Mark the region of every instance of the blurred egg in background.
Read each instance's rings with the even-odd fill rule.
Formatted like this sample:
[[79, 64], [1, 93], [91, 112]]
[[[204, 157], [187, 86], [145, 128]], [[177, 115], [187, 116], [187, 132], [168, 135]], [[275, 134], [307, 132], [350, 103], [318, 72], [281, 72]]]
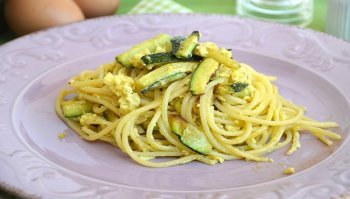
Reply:
[[5, 18], [9, 26], [16, 34], [21, 35], [27, 34], [31, 32], [55, 26], [74, 22], [84, 20], [85, 18], [82, 11], [74, 1], [70, 0], [5, 0], [4, 11]]
[[73, 0], [76, 2], [83, 12], [86, 18], [89, 18], [102, 16], [111, 15], [115, 13], [119, 6], [119, 0]]

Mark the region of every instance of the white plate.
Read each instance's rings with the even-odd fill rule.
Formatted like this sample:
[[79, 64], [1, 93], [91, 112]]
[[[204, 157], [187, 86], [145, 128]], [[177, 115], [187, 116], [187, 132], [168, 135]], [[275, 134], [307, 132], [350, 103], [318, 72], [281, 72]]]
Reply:
[[[124, 197], [143, 198], [270, 198], [329, 198], [349, 194], [350, 190], [350, 158], [347, 152], [350, 148], [349, 138], [350, 110], [349, 102], [350, 90], [350, 44], [327, 35], [320, 33], [288, 26], [219, 15], [142, 15], [99, 18], [43, 31], [20, 38], [4, 45], [0, 49], [1, 58], [0, 63], [0, 181], [8, 186], [45, 198], [120, 198]], [[141, 41], [163, 32], [173, 35], [186, 35], [193, 30], [198, 30], [203, 33], [203, 41], [213, 41], [227, 48], [231, 48], [236, 59], [251, 64], [259, 71], [279, 77], [277, 83], [283, 95], [294, 102], [308, 107], [308, 115], [320, 120], [332, 120], [340, 123], [340, 128], [336, 131], [345, 138], [331, 147], [327, 147], [308, 134], [302, 134], [302, 148], [291, 156], [285, 156], [286, 149], [282, 149], [268, 155], [275, 159], [275, 163], [260, 163], [240, 161], [227, 161], [220, 165], [210, 166], [195, 162], [189, 164], [160, 169], [143, 167], [135, 163], [118, 149], [103, 143], [90, 143], [82, 140], [57, 117], [54, 110], [54, 102], [59, 90], [66, 86], [68, 79], [83, 70], [96, 68], [100, 64], [114, 61], [114, 56]], [[291, 176], [286, 176], [281, 172], [288, 166], [296, 167], [297, 173]], [[68, 130], [68, 136], [60, 141], [58, 134]]]

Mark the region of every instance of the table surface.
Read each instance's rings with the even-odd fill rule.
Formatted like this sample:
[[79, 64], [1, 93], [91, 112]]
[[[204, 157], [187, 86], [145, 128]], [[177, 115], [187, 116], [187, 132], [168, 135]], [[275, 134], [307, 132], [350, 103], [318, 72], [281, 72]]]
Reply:
[[[218, 1], [212, 0], [172, 0], [192, 10], [196, 13], [216, 13], [221, 14], [236, 15], [236, 0], [222, 0]], [[312, 23], [307, 27], [315, 30], [324, 32], [325, 30], [327, 9], [327, 0], [314, 0], [314, 15]], [[121, 0], [121, 4], [116, 14], [117, 15], [127, 14], [140, 0]], [[10, 31], [8, 30], [0, 30], [0, 44], [6, 43], [17, 37]], [[3, 23], [3, 20], [0, 15], [0, 23]]]

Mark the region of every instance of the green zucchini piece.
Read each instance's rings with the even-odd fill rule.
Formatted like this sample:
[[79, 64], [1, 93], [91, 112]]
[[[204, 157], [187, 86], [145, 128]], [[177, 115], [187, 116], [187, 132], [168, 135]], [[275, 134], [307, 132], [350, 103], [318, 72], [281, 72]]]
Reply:
[[142, 61], [147, 65], [145, 66], [149, 69], [151, 69], [154, 67], [152, 66], [162, 65], [170, 63], [178, 62], [193, 61], [200, 61], [202, 58], [198, 56], [194, 56], [188, 59], [180, 59], [175, 56], [171, 53], [166, 53], [162, 52], [164, 53], [157, 53], [153, 54], [145, 55], [141, 57]]
[[248, 85], [247, 83], [237, 82], [233, 84], [232, 83], [232, 88], [234, 91], [235, 92], [240, 92], [245, 89]]
[[185, 145], [191, 149], [201, 154], [208, 154], [212, 150], [212, 146], [211, 145], [206, 137], [203, 132], [199, 131], [198, 129], [191, 125], [190, 125], [183, 131], [183, 135], [180, 137], [180, 141]]
[[169, 120], [172, 131], [177, 135], [178, 135], [180, 141], [186, 146], [194, 151], [205, 155], [209, 153], [212, 149], [212, 147], [210, 143], [206, 137], [204, 133], [199, 130], [194, 126], [188, 123], [187, 121], [180, 117], [174, 116], [169, 116]]
[[192, 75], [192, 77], [190, 83], [190, 89], [193, 95], [195, 95], [204, 94], [205, 90], [205, 88], [210, 79], [210, 78], [215, 72], [218, 69], [219, 65], [219, 64], [215, 59], [211, 58], [206, 58], [198, 65]]
[[197, 31], [193, 31], [190, 36], [188, 36], [185, 40], [181, 42], [178, 50], [176, 51], [175, 56], [181, 59], [184, 59], [192, 57], [192, 53], [193, 51], [199, 43], [200, 35], [201, 34]]
[[61, 102], [61, 104], [63, 115], [67, 118], [72, 118], [79, 117], [84, 114], [87, 113], [91, 113], [92, 111], [92, 103], [85, 101], [81, 101], [71, 100], [69, 101], [65, 101]]
[[117, 56], [115, 57], [116, 61], [124, 66], [129, 68], [134, 67], [136, 67], [134, 63], [133, 62], [134, 59], [137, 59], [137, 56], [153, 53], [158, 49], [156, 48], [162, 48], [166, 49], [171, 46], [171, 36], [170, 36], [166, 34], [161, 34], [151, 39], [145, 41], [133, 47], [129, 50], [128, 51]]
[[184, 78], [187, 74], [188, 73], [182, 72], [177, 72], [179, 73], [175, 73], [171, 75], [170, 75], [158, 80], [149, 86], [140, 91], [143, 94], [149, 91], [154, 89], [155, 88], [159, 88], [164, 86], [171, 82]]
[[117, 115], [112, 111], [111, 110], [107, 110], [103, 112], [103, 115], [108, 121], [113, 122], [118, 119]]
[[189, 73], [193, 71], [194, 67], [199, 63], [196, 62], [180, 62], [176, 63], [173, 63], [167, 64], [154, 70], [150, 72], [138, 79], [135, 83], [136, 90], [140, 91], [143, 94], [155, 88], [161, 87], [171, 82], [175, 81], [184, 77]]
[[182, 60], [176, 57], [171, 53], [156, 53], [154, 54], [145, 55], [142, 57], [141, 58], [146, 65], [161, 64], [169, 63], [174, 62], [179, 62]]
[[169, 122], [171, 127], [171, 129], [176, 135], [181, 136], [183, 135], [183, 132], [187, 127], [189, 123], [181, 117], [177, 116], [169, 115], [168, 118], [169, 118]]
[[178, 50], [180, 46], [181, 42], [183, 42], [186, 38], [182, 36], [175, 36], [177, 37], [173, 37], [171, 40], [172, 46], [172, 54], [175, 55]]

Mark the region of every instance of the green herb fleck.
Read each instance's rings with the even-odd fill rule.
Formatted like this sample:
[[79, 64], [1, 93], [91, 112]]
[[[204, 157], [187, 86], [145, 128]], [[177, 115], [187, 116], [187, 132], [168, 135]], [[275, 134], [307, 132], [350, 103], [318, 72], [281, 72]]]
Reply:
[[245, 89], [248, 85], [249, 84], [245, 83], [238, 82], [233, 84], [232, 83], [232, 87], [235, 92], [240, 92]]

